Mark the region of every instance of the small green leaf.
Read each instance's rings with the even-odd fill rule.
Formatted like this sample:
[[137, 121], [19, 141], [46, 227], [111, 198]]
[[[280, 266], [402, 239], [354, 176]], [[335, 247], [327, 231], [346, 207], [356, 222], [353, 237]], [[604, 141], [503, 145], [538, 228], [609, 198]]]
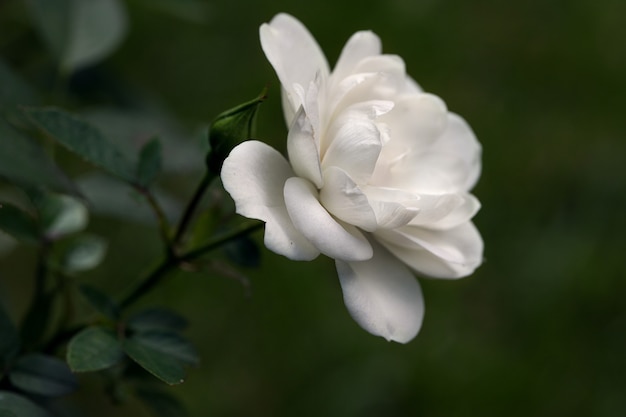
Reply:
[[8, 363], [13, 360], [20, 348], [20, 338], [17, 330], [11, 319], [5, 311], [1, 304], [0, 307], [0, 370], [5, 368]]
[[248, 102], [242, 104], [219, 115], [212, 123], [209, 130], [209, 140], [211, 149], [207, 157], [207, 162], [209, 170], [215, 174], [219, 175], [224, 160], [235, 146], [244, 141], [252, 138], [254, 134], [255, 116], [259, 106], [266, 98], [266, 90], [260, 96]]
[[95, 268], [101, 263], [105, 256], [107, 248], [107, 242], [102, 238], [98, 236], [87, 234], [81, 234], [65, 241], [55, 249], [61, 251], [59, 265], [62, 270], [68, 273], [73, 273], [86, 271]]
[[113, 52], [118, 46], [126, 35], [128, 27], [126, 12], [120, 0], [74, 0], [71, 15], [71, 26], [68, 41], [63, 55], [61, 64], [63, 68], [71, 70], [99, 62]]
[[119, 0], [30, 0], [29, 2], [38, 28], [41, 34], [63, 69], [69, 71], [96, 63], [111, 54], [121, 42], [127, 31], [127, 18], [125, 10]]
[[164, 354], [179, 361], [184, 364], [189, 365], [196, 365], [200, 361], [196, 350], [190, 342], [178, 334], [173, 332], [154, 330], [153, 331], [141, 332], [131, 335], [130, 338], [153, 350]]
[[260, 250], [254, 241], [249, 236], [242, 236], [224, 245], [223, 249], [229, 259], [239, 266], [252, 268], [260, 266]]
[[152, 184], [160, 172], [162, 167], [162, 152], [161, 143], [155, 138], [145, 144], [140, 153], [138, 168], [138, 182], [140, 186], [147, 187]]
[[0, 413], [4, 413], [4, 416], [29, 417], [52, 417], [49, 413], [24, 397], [14, 393], [6, 391], [0, 391]]
[[97, 128], [83, 120], [73, 115], [56, 108], [32, 108], [25, 111], [31, 118], [43, 131], [70, 150], [91, 163], [128, 182], [135, 183], [135, 169], [132, 163], [127, 160], [123, 153], [116, 148], [111, 142], [107, 140]]
[[144, 344], [141, 339], [129, 338], [124, 341], [123, 348], [128, 356], [143, 368], [158, 378], [170, 385], [175, 385], [184, 382], [185, 375], [185, 371], [181, 362], [176, 358], [166, 353], [161, 352], [148, 344]]
[[157, 389], [150, 389], [141, 387], [137, 389], [137, 395], [155, 417], [184, 417], [188, 416], [187, 410], [177, 398], [170, 394]]
[[55, 357], [38, 354], [29, 354], [19, 358], [9, 373], [9, 379], [13, 385], [29, 393], [52, 397], [60, 396], [68, 394], [72, 392], [78, 387], [78, 383], [74, 375], [63, 361]]
[[152, 308], [141, 311], [129, 318], [127, 322], [127, 327], [135, 331], [142, 332], [153, 330], [169, 330], [180, 331], [187, 327], [188, 323], [185, 318], [169, 310], [158, 308]]
[[16, 130], [0, 117], [0, 176], [12, 182], [22, 186], [39, 187], [44, 187], [74, 195], [79, 195], [77, 188], [69, 179], [54, 163], [36, 142]]
[[98, 289], [86, 284], [82, 284], [79, 288], [80, 292], [91, 305], [93, 307], [100, 313], [114, 321], [118, 319], [120, 314], [119, 307], [110, 297]]
[[85, 329], [73, 337], [69, 343], [66, 358], [68, 364], [73, 372], [87, 372], [96, 371], [108, 368], [119, 362], [124, 356], [120, 341], [116, 337], [113, 331], [100, 327], [90, 327]]
[[77, 199], [66, 195], [50, 194], [46, 194], [37, 198], [36, 204], [39, 208], [41, 221], [43, 227], [46, 234], [49, 238], [57, 238], [83, 230], [86, 226], [88, 222], [88, 212], [84, 204]]
[[18, 207], [8, 203], [0, 201], [0, 229], [20, 241], [30, 243], [36, 244], [40, 242], [40, 232], [37, 223], [35, 219]]

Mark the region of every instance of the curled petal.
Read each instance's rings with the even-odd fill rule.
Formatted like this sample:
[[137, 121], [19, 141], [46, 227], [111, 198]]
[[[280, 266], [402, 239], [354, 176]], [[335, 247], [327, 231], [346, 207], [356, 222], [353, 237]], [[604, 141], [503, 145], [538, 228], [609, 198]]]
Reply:
[[365, 237], [355, 228], [347, 228], [336, 221], [320, 203], [318, 199], [318, 192], [313, 184], [303, 178], [293, 177], [285, 181], [284, 196], [287, 210], [296, 228], [322, 253], [332, 258], [349, 261], [369, 259], [372, 255], [372, 247]]
[[303, 177], [315, 184], [317, 188], [321, 188], [323, 184], [320, 162], [319, 151], [319, 145], [316, 141], [312, 125], [305, 112], [301, 106], [288, 133], [287, 146], [290, 161], [293, 169], [298, 176]]
[[283, 195], [283, 186], [288, 178], [294, 175], [289, 164], [281, 154], [266, 144], [256, 141], [246, 141], [234, 148], [224, 162], [221, 173], [223, 185], [235, 202], [237, 213], [247, 217], [261, 220], [266, 222], [264, 242], [268, 249], [294, 260], [311, 260], [318, 256], [320, 252], [295, 228], [287, 211]]
[[424, 303], [421, 289], [417, 281], [410, 271], [384, 248], [374, 242], [374, 255], [370, 260], [359, 262], [353, 262], [335, 261], [343, 293], [344, 301], [350, 314], [359, 325], [372, 334], [383, 337], [389, 341], [407, 343], [416, 336], [422, 324], [424, 313]]
[[376, 232], [377, 239], [392, 253], [416, 271], [425, 275], [437, 278], [460, 278], [469, 275], [482, 263], [483, 243], [481, 236], [471, 222], [466, 222], [456, 227], [445, 230], [429, 230], [414, 226], [407, 226], [394, 230], [380, 230]]
[[366, 231], [374, 231], [377, 226], [376, 217], [369, 203], [368, 199], [346, 172], [339, 168], [335, 167], [330, 167], [324, 171], [324, 187], [320, 192], [320, 200], [326, 209], [336, 217], [347, 223], [354, 225]]
[[318, 44], [304, 25], [292, 16], [285, 14], [277, 14], [269, 24], [263, 24], [259, 29], [262, 49], [275, 70], [284, 88], [294, 113], [302, 104], [299, 100], [298, 96], [293, 89], [293, 85], [299, 85], [306, 89], [314, 79], [317, 72], [323, 77], [327, 77], [329, 72], [328, 64]]

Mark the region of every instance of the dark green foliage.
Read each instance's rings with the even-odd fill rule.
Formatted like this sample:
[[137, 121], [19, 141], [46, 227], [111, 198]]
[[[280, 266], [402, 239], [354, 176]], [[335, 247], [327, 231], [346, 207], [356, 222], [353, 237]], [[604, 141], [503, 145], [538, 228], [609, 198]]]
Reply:
[[53, 162], [39, 145], [34, 140], [13, 128], [0, 116], [0, 176], [11, 181], [23, 186], [44, 187], [77, 195], [79, 191], [68, 178]]
[[0, 201], [0, 230], [1, 230], [18, 240], [28, 243], [40, 243], [41, 234], [36, 220], [30, 215], [18, 207], [9, 203]]
[[84, 298], [88, 301], [90, 305], [100, 313], [111, 320], [116, 321], [119, 317], [120, 312], [118, 304], [106, 294], [100, 290], [87, 284], [81, 284], [79, 289]]
[[50, 397], [55, 397], [65, 395], [74, 391], [78, 386], [78, 382], [75, 376], [71, 372], [66, 363], [55, 357], [39, 354], [29, 354], [18, 358], [12, 367], [9, 374], [9, 379], [13, 385], [29, 393]]
[[53, 417], [49, 413], [23, 396], [7, 391], [0, 391], [0, 416], [5, 417]]
[[[13, 359], [19, 350], [20, 342], [19, 334], [15, 326], [0, 303], [0, 373]], [[0, 374], [0, 380], [3, 378]]]
[[43, 132], [85, 160], [130, 183], [134, 183], [136, 178], [134, 166], [116, 146], [105, 138], [97, 128], [85, 121], [71, 114], [56, 108], [33, 108], [26, 110], [27, 114]]
[[121, 344], [114, 332], [104, 327], [95, 326], [86, 328], [72, 338], [68, 346], [66, 357], [68, 364], [72, 371], [77, 372], [91, 372], [106, 369], [118, 363], [124, 356]]
[[145, 144], [141, 151], [138, 164], [138, 176], [137, 180], [139, 185], [142, 187], [149, 187], [156, 179], [162, 168], [162, 149], [161, 144], [158, 139], [154, 138]]

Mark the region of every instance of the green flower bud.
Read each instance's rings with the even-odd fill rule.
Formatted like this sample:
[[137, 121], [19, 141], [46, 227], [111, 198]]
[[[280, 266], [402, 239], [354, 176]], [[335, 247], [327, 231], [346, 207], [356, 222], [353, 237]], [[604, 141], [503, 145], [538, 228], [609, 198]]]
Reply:
[[207, 161], [208, 169], [214, 174], [219, 175], [224, 160], [228, 155], [232, 149], [240, 143], [253, 137], [255, 128], [255, 117], [258, 107], [266, 98], [266, 88], [258, 97], [220, 114], [213, 122], [210, 127], [208, 137], [211, 149], [207, 157]]

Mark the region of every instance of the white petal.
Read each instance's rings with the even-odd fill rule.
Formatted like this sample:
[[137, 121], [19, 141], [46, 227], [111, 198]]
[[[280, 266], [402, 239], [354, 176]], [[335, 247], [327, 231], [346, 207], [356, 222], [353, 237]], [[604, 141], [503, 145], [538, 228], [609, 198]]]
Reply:
[[393, 189], [387, 189], [379, 187], [366, 186], [362, 188], [375, 214], [377, 224], [377, 228], [393, 229], [407, 225], [421, 210], [417, 207], [418, 199], [416, 195]]
[[333, 72], [333, 78], [338, 81], [341, 80], [351, 73], [360, 61], [367, 57], [371, 56], [380, 55], [382, 47], [380, 39], [377, 35], [370, 31], [361, 31], [353, 34], [344, 47]]
[[303, 177], [314, 183], [317, 188], [321, 188], [323, 184], [320, 162], [319, 151], [319, 145], [316, 141], [313, 128], [302, 106], [296, 115], [294, 121], [289, 130], [287, 142], [287, 148], [291, 164], [293, 169], [298, 176]]
[[331, 141], [322, 157], [322, 168], [336, 166], [346, 171], [354, 181], [360, 184], [366, 184], [374, 171], [382, 146], [380, 132], [375, 122], [364, 116], [350, 112], [337, 118], [326, 135]]
[[417, 335], [422, 324], [424, 313], [424, 305], [422, 292], [418, 282], [409, 270], [400, 262], [379, 245], [373, 243], [374, 249], [374, 255], [370, 260], [361, 262], [350, 262], [336, 261], [336, 265], [346, 306], [351, 315], [358, 324], [372, 334], [383, 337], [389, 341], [407, 343]]
[[311, 260], [318, 256], [320, 252], [295, 228], [286, 209], [283, 194], [283, 189], [285, 181], [294, 175], [289, 164], [281, 154], [266, 144], [256, 141], [246, 141], [234, 148], [224, 162], [221, 173], [223, 185], [235, 202], [237, 213], [247, 217], [261, 220], [266, 222], [264, 242], [268, 249], [294, 260]]
[[469, 275], [482, 263], [483, 249], [483, 240], [475, 227], [470, 221], [454, 228], [445, 230], [428, 230], [414, 226], [407, 226], [394, 230], [378, 230], [375, 235], [394, 255], [418, 272], [436, 278], [459, 278]]
[[293, 177], [285, 181], [284, 194], [286, 207], [295, 227], [304, 234], [311, 243], [322, 253], [332, 258], [349, 261], [369, 259], [372, 255], [372, 247], [364, 236], [355, 228], [347, 228], [337, 222], [319, 202], [317, 190], [313, 184], [303, 178]]
[[381, 120], [389, 125], [392, 130], [392, 140], [397, 142], [400, 141], [414, 148], [423, 149], [431, 144], [443, 133], [446, 128], [448, 113], [445, 103], [438, 97], [434, 95], [426, 93], [411, 95], [406, 95], [396, 100], [393, 110], [383, 116]]
[[463, 171], [463, 177], [459, 184], [459, 188], [464, 191], [469, 191], [475, 184], [480, 176], [481, 168], [481, 156], [482, 148], [471, 128], [462, 117], [454, 113], [448, 113], [448, 121], [446, 125], [446, 129], [441, 136], [435, 143], [431, 149], [432, 152], [450, 155], [462, 161]]
[[294, 112], [302, 103], [296, 102], [299, 100], [293, 88], [294, 85], [299, 85], [303, 88], [308, 88], [310, 82], [314, 80], [316, 73], [320, 73], [322, 77], [327, 77], [329, 72], [328, 64], [318, 44], [303, 24], [292, 16], [285, 14], [277, 14], [269, 24], [263, 24], [260, 28], [260, 38], [263, 51], [275, 70], [282, 85], [286, 90], [286, 94], [292, 104]]
[[376, 217], [369, 203], [368, 199], [346, 172], [339, 168], [335, 167], [330, 167], [324, 171], [324, 186], [320, 192], [320, 200], [324, 207], [336, 217], [347, 223], [354, 225], [366, 231], [371, 231], [375, 230], [377, 226]]
[[480, 209], [480, 203], [472, 194], [461, 194], [421, 195], [417, 205], [420, 209], [419, 213], [410, 223], [410, 225], [420, 226], [432, 229], [450, 229], [470, 220]]

